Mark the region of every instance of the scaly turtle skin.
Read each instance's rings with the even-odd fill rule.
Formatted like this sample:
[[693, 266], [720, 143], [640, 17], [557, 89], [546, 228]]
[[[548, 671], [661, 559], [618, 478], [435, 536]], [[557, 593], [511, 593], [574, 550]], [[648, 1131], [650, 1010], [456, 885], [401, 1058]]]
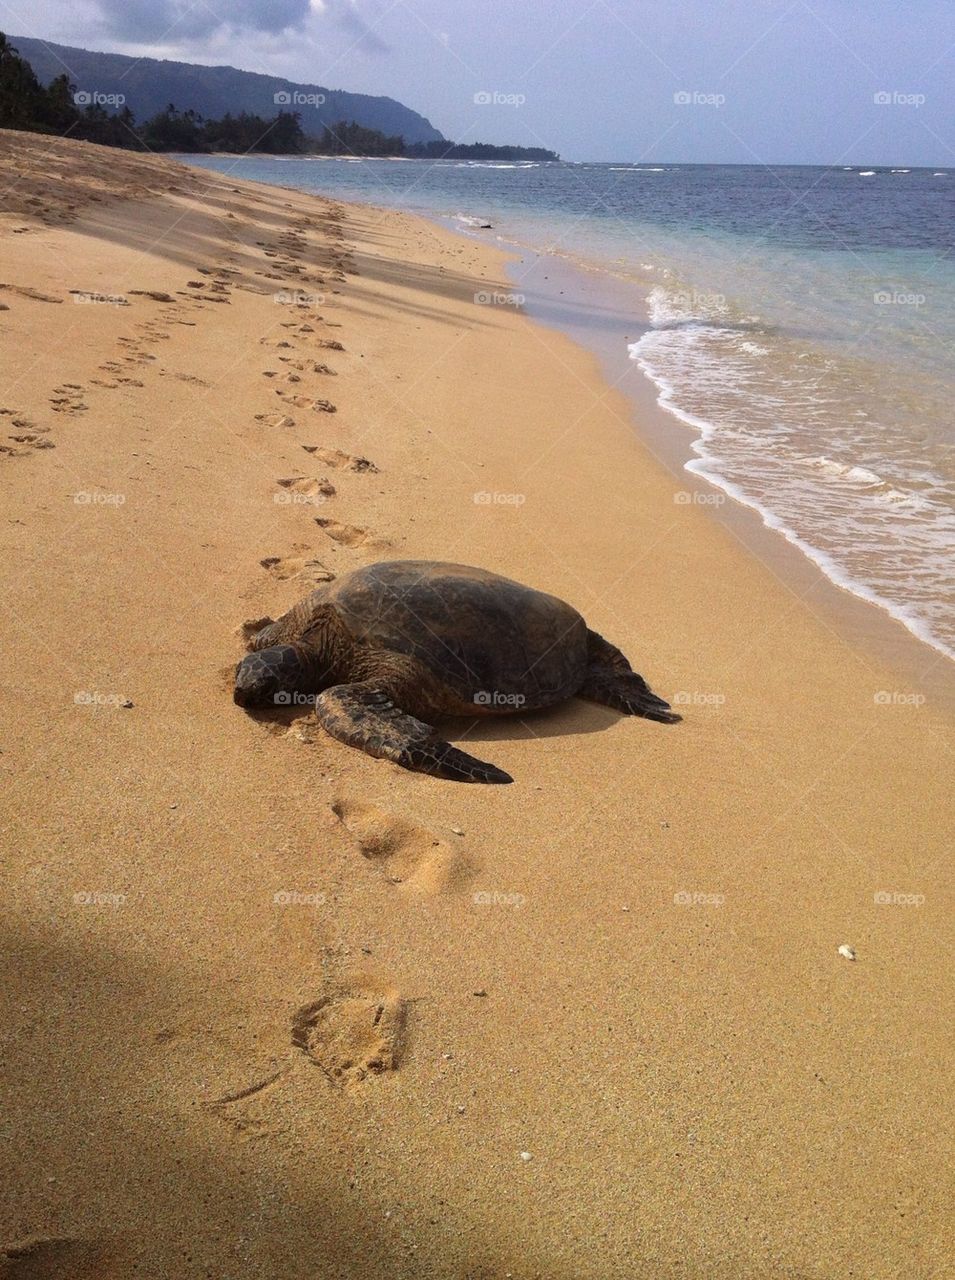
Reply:
[[262, 620], [249, 641], [250, 653], [237, 666], [234, 701], [244, 707], [313, 702], [321, 725], [337, 740], [411, 769], [445, 778], [474, 782], [511, 782], [510, 776], [444, 742], [428, 721], [434, 717], [527, 712], [555, 705], [575, 695], [666, 724], [680, 720], [632, 669], [621, 652], [590, 629], [576, 610], [557, 598], [475, 567], [426, 561], [392, 561], [361, 568], [313, 592], [276, 621]]

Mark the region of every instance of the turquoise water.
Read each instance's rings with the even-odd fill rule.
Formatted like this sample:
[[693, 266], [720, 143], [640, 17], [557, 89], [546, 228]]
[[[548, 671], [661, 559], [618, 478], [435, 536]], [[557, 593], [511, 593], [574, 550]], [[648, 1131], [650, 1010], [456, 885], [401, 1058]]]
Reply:
[[924, 640], [955, 658], [955, 424], [953, 418], [955, 319], [955, 170], [538, 164], [189, 157], [189, 162], [240, 176], [447, 218], [467, 232], [490, 220], [494, 231], [479, 234], [557, 254], [632, 281], [647, 306], [653, 328], [630, 347], [630, 354], [656, 386], [661, 404], [687, 439], [688, 468], [760, 512], [765, 523], [796, 545], [840, 585], [884, 608]]

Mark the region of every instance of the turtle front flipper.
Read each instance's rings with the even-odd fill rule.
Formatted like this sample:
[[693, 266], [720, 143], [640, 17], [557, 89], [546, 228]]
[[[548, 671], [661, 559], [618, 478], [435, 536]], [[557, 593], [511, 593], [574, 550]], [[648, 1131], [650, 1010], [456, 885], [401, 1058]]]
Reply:
[[408, 769], [451, 780], [480, 783], [509, 783], [513, 780], [508, 774], [459, 750], [440, 738], [434, 728], [397, 708], [384, 690], [368, 682], [335, 686], [322, 692], [316, 699], [316, 714], [324, 729], [338, 741], [361, 750], [372, 756], [390, 760]]

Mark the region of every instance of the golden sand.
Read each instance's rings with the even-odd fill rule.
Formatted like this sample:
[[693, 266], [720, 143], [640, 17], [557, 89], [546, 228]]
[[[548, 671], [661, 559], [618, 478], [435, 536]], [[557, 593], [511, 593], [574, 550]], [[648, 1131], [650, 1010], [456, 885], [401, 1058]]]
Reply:
[[[648, 455], [591, 356], [507, 306], [476, 305], [475, 292], [506, 288], [502, 255], [414, 217], [305, 196], [76, 143], [1, 133], [0, 265], [3, 706], [5, 1167], [0, 1273], [16, 1277], [419, 1277], [908, 1279], [949, 1275], [951, 1075], [951, 720], [841, 638], [699, 506], [673, 502], [684, 483]], [[666, 696], [682, 695], [683, 724], [667, 728], [576, 700], [546, 715], [448, 725], [451, 740], [514, 775], [512, 787], [467, 787], [409, 773], [334, 743], [302, 712], [258, 723], [231, 703], [242, 621], [282, 611], [328, 575], [390, 556], [476, 563], [567, 598]]]

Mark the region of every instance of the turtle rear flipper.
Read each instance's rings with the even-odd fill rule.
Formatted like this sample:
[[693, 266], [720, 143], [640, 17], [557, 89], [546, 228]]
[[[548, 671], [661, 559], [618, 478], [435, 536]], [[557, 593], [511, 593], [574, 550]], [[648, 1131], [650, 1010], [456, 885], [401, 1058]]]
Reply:
[[628, 714], [643, 717], [662, 723], [675, 723], [683, 719], [679, 714], [671, 711], [669, 703], [654, 694], [643, 677], [633, 671], [629, 662], [620, 650], [594, 631], [588, 630], [588, 669], [577, 695]]
[[385, 690], [367, 682], [336, 686], [324, 691], [316, 698], [316, 714], [324, 729], [337, 740], [376, 757], [388, 759], [408, 769], [451, 780], [481, 783], [509, 783], [513, 780], [507, 773], [461, 751], [439, 737], [434, 728], [397, 708]]
[[681, 722], [682, 716], [670, 709], [670, 705], [653, 693], [642, 678], [634, 673], [623, 675], [607, 672], [590, 670], [578, 692], [578, 696], [609, 707], [625, 714], [638, 716], [667, 724]]

